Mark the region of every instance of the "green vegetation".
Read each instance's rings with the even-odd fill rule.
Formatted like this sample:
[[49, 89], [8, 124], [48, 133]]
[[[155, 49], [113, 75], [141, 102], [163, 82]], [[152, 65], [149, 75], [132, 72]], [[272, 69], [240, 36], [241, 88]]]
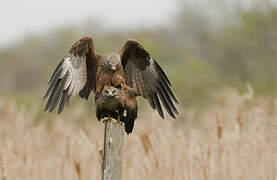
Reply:
[[0, 50], [0, 82], [1, 86], [0, 93], [18, 93], [24, 96], [42, 96], [47, 85], [48, 78], [61, 58], [74, 42], [84, 35], [93, 36], [97, 52], [102, 53], [108, 51], [119, 51], [127, 38], [137, 39], [158, 61], [168, 74], [173, 83], [173, 88], [183, 105], [203, 105], [212, 102], [219, 87], [231, 87], [244, 91], [248, 82], [253, 88], [257, 95], [274, 95], [277, 91], [277, 78], [276, 74], [277, 60], [277, 13], [277, 7], [268, 2], [265, 6], [254, 5], [247, 8], [233, 8], [233, 12], [225, 11], [222, 5], [217, 2], [214, 9], [218, 15], [216, 19], [201, 13], [184, 8], [177, 16], [171, 27], [161, 27], [153, 29], [141, 28], [134, 30], [109, 30], [95, 22], [86, 22], [79, 26], [70, 25], [62, 27], [45, 34], [38, 34], [27, 37], [7, 48]]

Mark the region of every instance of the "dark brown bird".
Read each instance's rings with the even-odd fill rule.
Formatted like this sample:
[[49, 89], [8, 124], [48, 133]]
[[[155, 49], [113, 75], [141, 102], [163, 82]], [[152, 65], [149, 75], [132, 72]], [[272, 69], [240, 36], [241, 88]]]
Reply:
[[59, 103], [58, 113], [63, 112], [64, 105], [68, 103], [70, 99], [74, 97], [78, 94], [87, 100], [92, 90], [96, 95], [101, 93], [105, 86], [113, 86], [119, 88], [132, 88], [138, 96], [141, 96], [147, 99], [153, 109], [157, 109], [161, 117], [164, 118], [164, 116], [160, 100], [171, 117], [175, 118], [178, 113], [174, 103], [178, 103], [178, 102], [171, 89], [171, 83], [160, 66], [150, 54], [137, 42], [133, 40], [128, 40], [125, 44], [120, 53], [120, 57], [117, 53], [109, 53], [102, 55], [98, 55], [95, 51], [92, 38], [86, 36], [75, 43], [59, 64], [50, 79], [49, 86], [44, 98], [50, 96], [44, 110], [52, 112]]
[[96, 94], [101, 92], [104, 86], [127, 87], [125, 82], [123, 69], [121, 64], [120, 57], [117, 53], [108, 53], [103, 55], [99, 55], [95, 52], [92, 39], [89, 37], [84, 37], [75, 43], [59, 64], [50, 79], [49, 83], [49, 87], [44, 97], [45, 98], [50, 95], [47, 103], [45, 107], [45, 111], [52, 112], [59, 103], [59, 108], [58, 113], [61, 113], [63, 111], [64, 105], [68, 103], [70, 99], [74, 97], [78, 94], [83, 98], [89, 99], [88, 98], [92, 90]]
[[[137, 109], [138, 109], [135, 92], [133, 90], [129, 89], [121, 88], [123, 89], [116, 88], [112, 86], [106, 86], [101, 93], [100, 93], [96, 96], [95, 97], [96, 115], [99, 121], [104, 118], [113, 118], [118, 120], [116, 121], [119, 121], [124, 122], [125, 128], [126, 133], [128, 134], [132, 132], [134, 126], [134, 122], [137, 117]], [[126, 111], [126, 113], [123, 112]]]

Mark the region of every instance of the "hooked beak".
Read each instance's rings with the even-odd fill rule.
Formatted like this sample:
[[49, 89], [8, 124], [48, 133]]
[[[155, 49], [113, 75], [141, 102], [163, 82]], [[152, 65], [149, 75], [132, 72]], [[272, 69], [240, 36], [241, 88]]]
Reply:
[[109, 92], [109, 95], [112, 95], [112, 92]]
[[116, 67], [114, 66], [111, 67], [112, 70], [116, 70]]

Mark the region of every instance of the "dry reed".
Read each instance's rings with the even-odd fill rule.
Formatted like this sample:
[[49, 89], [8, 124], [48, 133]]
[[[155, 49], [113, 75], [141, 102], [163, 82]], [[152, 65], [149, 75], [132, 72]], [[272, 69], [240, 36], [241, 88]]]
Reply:
[[[241, 96], [233, 90], [225, 90], [218, 94], [224, 99], [224, 106], [213, 106], [202, 111], [201, 116], [196, 116], [195, 108], [183, 110], [179, 107], [182, 115], [175, 121], [161, 120], [154, 111], [141, 113], [136, 123], [134, 132], [125, 138], [123, 175], [125, 180], [148, 179], [212, 180], [233, 179], [276, 179], [277, 153], [277, 133], [276, 129], [277, 109], [272, 109], [270, 115], [267, 112], [267, 105], [272, 101], [265, 98], [257, 98]], [[18, 107], [15, 102], [2, 99], [0, 110], [0, 179], [18, 179], [46, 179], [64, 179], [68, 180], [79, 179], [101, 179], [101, 155], [98, 151], [102, 149], [103, 129], [103, 123], [97, 122], [93, 114], [81, 104], [72, 105], [72, 110], [66, 110], [62, 116], [53, 115], [41, 112], [38, 106], [28, 110], [23, 106]], [[240, 131], [235, 131], [237, 126]]]

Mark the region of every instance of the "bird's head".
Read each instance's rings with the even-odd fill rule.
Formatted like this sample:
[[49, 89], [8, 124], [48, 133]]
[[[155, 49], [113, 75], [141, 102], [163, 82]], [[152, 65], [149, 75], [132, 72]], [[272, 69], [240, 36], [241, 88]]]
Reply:
[[105, 65], [104, 63], [105, 69], [112, 71], [113, 72], [114, 72], [118, 70], [120, 68], [121, 64], [120, 56], [116, 53], [109, 53], [105, 55], [104, 54], [105, 61]]
[[118, 89], [112, 86], [111, 86], [104, 88], [102, 92], [102, 96], [106, 99], [119, 99], [119, 97], [120, 93]]

